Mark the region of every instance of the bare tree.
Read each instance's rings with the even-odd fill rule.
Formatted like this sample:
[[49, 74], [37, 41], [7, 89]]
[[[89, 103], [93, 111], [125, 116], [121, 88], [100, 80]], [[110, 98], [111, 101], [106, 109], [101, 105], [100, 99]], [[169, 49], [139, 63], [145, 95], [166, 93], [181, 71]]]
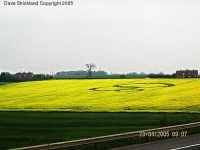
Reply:
[[88, 72], [89, 77], [91, 77], [92, 73], [92, 69], [93, 71], [96, 67], [97, 66], [93, 63], [88, 63], [90, 64], [85, 64], [86, 67]]

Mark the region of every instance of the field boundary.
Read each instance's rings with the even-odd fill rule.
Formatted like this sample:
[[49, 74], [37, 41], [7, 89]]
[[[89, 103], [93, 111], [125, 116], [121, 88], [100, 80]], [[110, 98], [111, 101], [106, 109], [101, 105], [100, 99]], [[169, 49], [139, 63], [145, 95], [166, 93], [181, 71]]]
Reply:
[[[11, 150], [42, 150], [46, 149], [51, 150], [55, 149], [72, 147], [77, 146], [85, 145], [90, 144], [94, 144], [96, 150], [97, 148], [97, 143], [105, 142], [122, 139], [131, 138], [131, 141], [133, 137], [138, 137], [142, 134], [140, 133], [149, 133], [173, 131], [190, 128], [200, 127], [200, 122], [196, 122], [196, 123], [183, 124], [181, 125], [171, 126], [159, 128], [146, 130], [132, 132], [117, 134], [105, 136], [103, 136], [91, 138], [77, 140], [69, 141], [54, 143], [47, 144], [34, 146], [28, 147], [19, 148], [13, 149]], [[148, 139], [148, 134], [147, 137]]]

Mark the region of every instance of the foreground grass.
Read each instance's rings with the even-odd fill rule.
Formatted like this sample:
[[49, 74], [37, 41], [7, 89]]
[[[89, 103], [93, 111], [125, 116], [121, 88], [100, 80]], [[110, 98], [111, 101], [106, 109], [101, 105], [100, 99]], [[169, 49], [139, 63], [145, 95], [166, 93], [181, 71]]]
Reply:
[[[113, 134], [129, 132], [147, 129], [173, 125], [182, 124], [200, 121], [200, 115], [196, 113], [143, 113], [78, 113], [56, 112], [0, 112], [0, 148], [1, 150], [19, 147], [31, 146], [32, 145], [44, 144], [54, 142], [59, 142], [69, 140], [79, 139]], [[110, 143], [106, 145], [107, 147]]]
[[95, 79], [91, 80], [59, 80], [41, 81], [17, 83], [8, 84], [0, 86], [0, 93], [1, 97], [0, 102], [0, 111], [57, 111], [80, 112], [191, 112], [200, 113], [200, 80], [198, 79], [100, 79], [102, 80]]

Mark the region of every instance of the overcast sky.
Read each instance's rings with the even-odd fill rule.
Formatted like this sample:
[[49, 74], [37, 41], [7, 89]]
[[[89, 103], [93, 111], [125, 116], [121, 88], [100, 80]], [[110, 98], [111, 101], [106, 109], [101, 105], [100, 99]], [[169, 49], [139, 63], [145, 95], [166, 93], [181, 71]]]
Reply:
[[0, 71], [8, 71], [14, 73], [20, 71], [20, 66], [24, 67], [25, 71], [29, 71], [37, 73], [48, 73], [52, 71], [56, 72], [64, 70], [85, 70], [85, 64], [91, 62], [97, 65], [97, 70], [101, 69], [108, 72], [125, 73], [136, 71], [136, 72], [157, 73], [162, 70], [166, 73], [173, 73], [178, 69], [200, 69], [199, 57], [200, 55], [200, 0], [73, 0], [74, 5], [70, 6], [8, 6], [4, 5], [4, 1], [0, 0]]

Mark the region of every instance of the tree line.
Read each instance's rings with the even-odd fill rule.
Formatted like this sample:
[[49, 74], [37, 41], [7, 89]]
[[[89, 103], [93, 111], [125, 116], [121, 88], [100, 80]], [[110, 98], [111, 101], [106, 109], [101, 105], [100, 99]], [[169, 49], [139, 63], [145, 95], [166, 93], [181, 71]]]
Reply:
[[148, 74], [147, 77], [152, 78], [176, 78], [177, 77], [175, 73], [171, 75], [169, 74], [163, 74], [157, 73], [159, 74], [150, 73], [152, 74]]
[[47, 74], [33, 74], [33, 77], [31, 78], [20, 78], [18, 77], [14, 74], [12, 74], [8, 72], [2, 72], [0, 75], [0, 82], [19, 82], [28, 81], [43, 80], [51, 79], [54, 77], [52, 76], [51, 76]]

